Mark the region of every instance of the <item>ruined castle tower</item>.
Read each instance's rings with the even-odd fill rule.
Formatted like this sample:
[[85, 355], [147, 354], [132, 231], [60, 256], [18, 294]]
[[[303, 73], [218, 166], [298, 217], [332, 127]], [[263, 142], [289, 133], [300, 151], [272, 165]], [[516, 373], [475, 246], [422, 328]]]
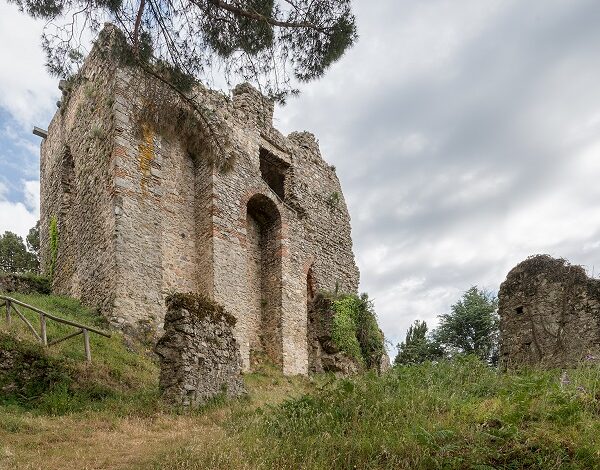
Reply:
[[575, 366], [585, 360], [600, 359], [600, 281], [588, 277], [582, 267], [571, 265], [562, 259], [556, 259], [546, 255], [537, 255], [527, 259], [511, 270], [499, 289], [499, 307], [501, 343], [500, 350], [501, 360], [505, 367], [516, 367], [526, 365], [538, 365], [550, 367]]
[[[225, 163], [215, 161], [214, 152], [209, 152], [206, 123], [197, 121], [198, 132], [178, 112], [186, 106], [153, 82], [154, 91], [164, 102], [147, 103], [149, 79], [142, 72], [112, 60], [107, 45], [110, 28], [100, 38], [77, 77], [65, 85], [62, 102], [41, 145], [41, 246], [43, 268], [52, 272], [55, 292], [71, 295], [98, 308], [112, 323], [127, 331], [155, 335], [164, 320], [164, 296], [174, 292], [198, 292], [216, 301], [237, 318], [235, 333], [245, 370], [250, 369], [254, 357], [266, 356], [289, 374], [308, 372], [307, 331], [307, 303], [317, 290], [357, 292], [359, 276], [352, 250], [349, 215], [334, 168], [322, 159], [316, 139], [308, 132], [295, 132], [285, 137], [272, 126], [273, 104], [248, 84], [237, 86], [230, 96], [198, 87], [190, 96], [227, 143]], [[141, 119], [148, 107], [154, 105], [155, 119]], [[207, 152], [202, 151], [202, 138], [207, 142]], [[177, 129], [184, 121], [188, 127]]]

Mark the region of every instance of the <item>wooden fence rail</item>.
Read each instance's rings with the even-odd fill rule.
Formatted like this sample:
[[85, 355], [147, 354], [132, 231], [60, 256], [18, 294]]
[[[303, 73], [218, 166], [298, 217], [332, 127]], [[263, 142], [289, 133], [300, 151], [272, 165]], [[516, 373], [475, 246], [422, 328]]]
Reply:
[[[110, 338], [110, 334], [94, 328], [55, 316], [28, 304], [7, 296], [0, 295], [0, 308], [5, 305], [6, 309], [6, 319], [9, 326], [13, 320], [12, 312], [14, 312], [26, 325], [40, 343], [45, 347], [49, 347], [81, 334], [83, 335], [86, 360], [91, 363], [91, 352], [89, 338], [89, 333], [91, 332], [105, 337]], [[47, 328], [47, 319], [80, 329], [61, 338], [48, 341]], [[40, 334], [36, 329], [17, 307], [18, 306], [24, 309], [28, 309], [38, 314], [40, 322]]]

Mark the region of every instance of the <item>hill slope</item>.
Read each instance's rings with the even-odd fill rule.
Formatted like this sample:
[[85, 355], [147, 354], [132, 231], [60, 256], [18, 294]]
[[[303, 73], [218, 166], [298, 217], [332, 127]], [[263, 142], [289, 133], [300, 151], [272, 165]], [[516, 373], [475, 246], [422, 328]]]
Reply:
[[[470, 357], [442, 363], [397, 368], [381, 377], [369, 374], [342, 381], [329, 376], [288, 378], [268, 369], [244, 377], [251, 394], [245, 399], [224, 403], [218, 401], [197, 412], [187, 413], [163, 409], [156, 397], [156, 366], [146, 357], [135, 352], [117, 335], [105, 345], [92, 345], [93, 358], [105, 373], [86, 372], [91, 383], [99, 382], [112, 392], [104, 396], [77, 394], [77, 387], [65, 394], [67, 406], [47, 406], [43, 400], [26, 404], [5, 400], [0, 407], [0, 468], [200, 468], [265, 469], [398, 468], [489, 469], [493, 468], [586, 469], [600, 468], [600, 368], [592, 365], [568, 372], [569, 380], [560, 381], [561, 371], [523, 371], [519, 373], [500, 374]], [[78, 341], [52, 357], [72, 367], [81, 346]], [[71, 299], [27, 297], [30, 302], [46, 303], [47, 308], [66, 307]], [[83, 321], [78, 305], [72, 314]], [[92, 312], [86, 312], [88, 320], [95, 318]]]

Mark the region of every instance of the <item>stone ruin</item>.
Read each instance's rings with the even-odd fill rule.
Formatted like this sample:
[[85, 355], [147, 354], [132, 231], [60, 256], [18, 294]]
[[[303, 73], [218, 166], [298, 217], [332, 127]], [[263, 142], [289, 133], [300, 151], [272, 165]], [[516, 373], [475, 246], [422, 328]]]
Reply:
[[556, 259], [546, 255], [537, 255], [527, 259], [511, 270], [499, 289], [500, 343], [500, 359], [505, 368], [524, 366], [565, 367], [578, 365], [583, 361], [600, 358], [600, 280], [589, 278], [582, 267], [571, 265], [563, 259]]
[[177, 406], [197, 407], [220, 395], [230, 398], [245, 394], [245, 388], [242, 376], [240, 351], [232, 332], [237, 320], [221, 307], [203, 296], [191, 294], [174, 294], [166, 299], [167, 311], [164, 322], [164, 334], [158, 342], [155, 349], [161, 364], [159, 385], [163, 398], [167, 402]]
[[[229, 96], [197, 85], [184, 101], [140, 70], [121, 63], [109, 54], [114, 28], [106, 27], [76, 77], [62, 85], [63, 97], [41, 146], [41, 260], [44, 271], [53, 273], [53, 291], [73, 296], [98, 309], [112, 324], [128, 332], [153, 339], [160, 335], [165, 317], [164, 300], [172, 292], [195, 292], [221, 305], [237, 319], [233, 330], [240, 352], [243, 370], [251, 370], [256, 362], [266, 357], [286, 374], [307, 374], [309, 369], [309, 330], [308, 313], [311, 294], [320, 290], [356, 293], [359, 276], [352, 249], [350, 219], [335, 169], [322, 158], [316, 138], [308, 132], [293, 132], [286, 137], [273, 127], [273, 104], [248, 84], [237, 86]], [[205, 120], [184, 119], [190, 102], [202, 109]], [[207, 129], [222, 137], [224, 155], [216, 155]]]

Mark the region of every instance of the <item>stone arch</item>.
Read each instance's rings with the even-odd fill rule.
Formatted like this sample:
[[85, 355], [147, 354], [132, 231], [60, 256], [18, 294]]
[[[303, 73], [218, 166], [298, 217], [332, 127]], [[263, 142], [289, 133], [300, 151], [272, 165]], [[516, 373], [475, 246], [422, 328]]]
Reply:
[[280, 211], [271, 199], [262, 194], [256, 194], [248, 200], [246, 207], [246, 239], [247, 261], [247, 281], [249, 286], [250, 324], [250, 359], [251, 367], [265, 359], [283, 368], [282, 321], [282, 248], [281, 241], [282, 224]]

